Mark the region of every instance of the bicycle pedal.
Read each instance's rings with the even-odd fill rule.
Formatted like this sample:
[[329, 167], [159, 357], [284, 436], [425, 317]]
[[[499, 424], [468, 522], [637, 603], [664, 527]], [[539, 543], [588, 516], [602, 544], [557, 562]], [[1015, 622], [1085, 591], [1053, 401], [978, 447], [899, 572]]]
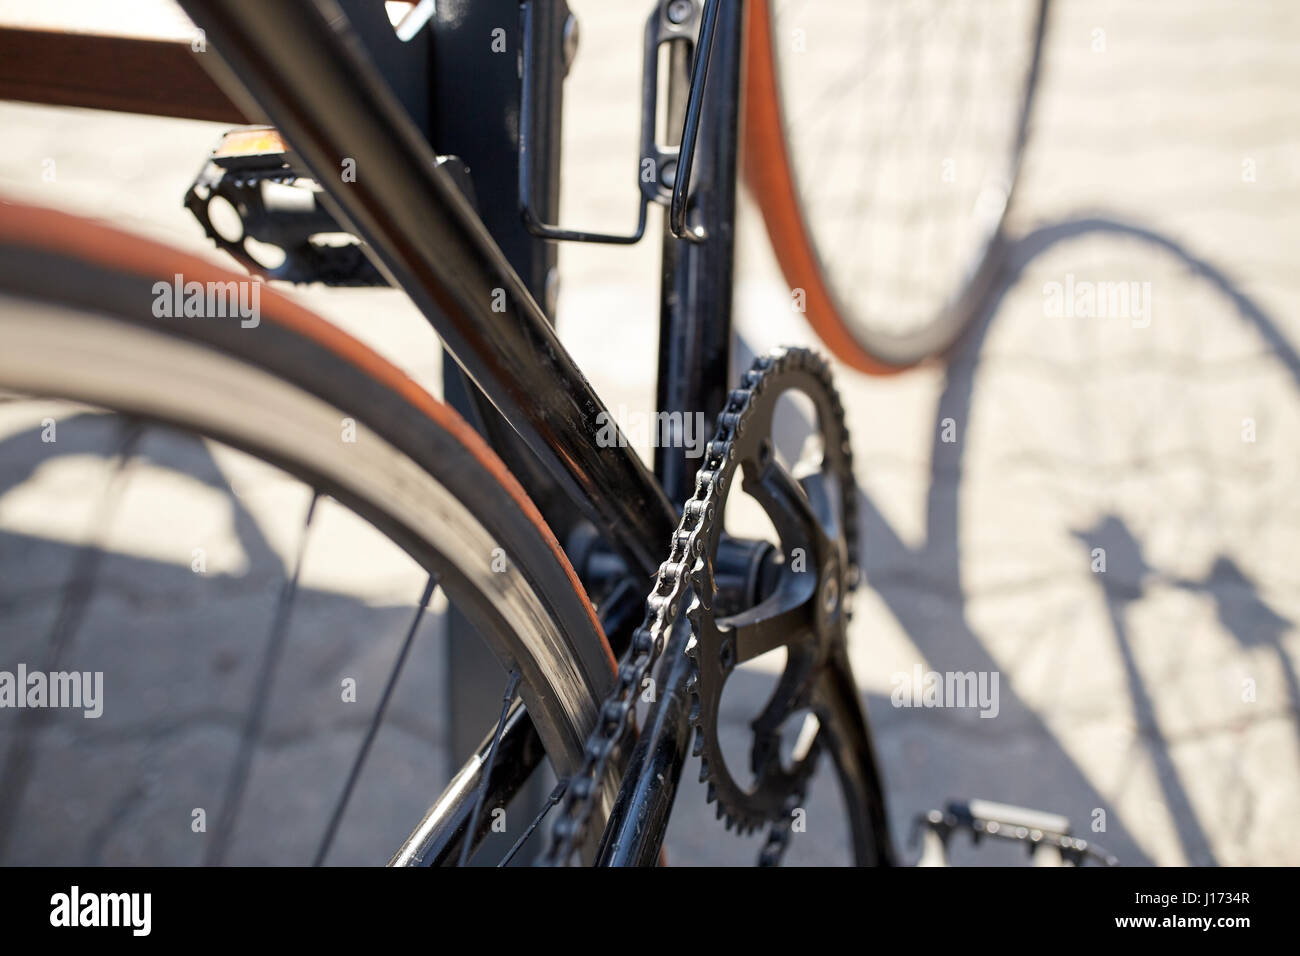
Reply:
[[1073, 835], [1069, 819], [1063, 815], [979, 799], [949, 802], [944, 810], [932, 810], [915, 818], [912, 844], [920, 840], [921, 854], [916, 866], [950, 866], [948, 851], [951, 838], [957, 832], [968, 832], [977, 847], [986, 839], [1019, 842], [1025, 846], [1034, 866], [1075, 866], [1083, 864], [1090, 859], [1105, 865], [1116, 865], [1118, 861], [1095, 844]]
[[184, 203], [213, 242], [251, 272], [265, 278], [300, 283], [319, 282], [333, 286], [384, 286], [387, 281], [367, 258], [359, 240], [349, 234], [319, 202], [319, 187], [307, 176], [276, 130], [267, 126], [236, 129], [226, 133], [184, 198]]

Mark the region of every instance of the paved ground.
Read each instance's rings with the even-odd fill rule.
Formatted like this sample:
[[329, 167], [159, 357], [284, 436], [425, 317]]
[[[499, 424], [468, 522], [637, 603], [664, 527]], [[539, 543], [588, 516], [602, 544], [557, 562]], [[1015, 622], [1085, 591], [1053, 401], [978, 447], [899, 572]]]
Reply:
[[[855, 668], [876, 729], [899, 842], [914, 814], [956, 796], [978, 796], [1064, 812], [1128, 863], [1300, 864], [1300, 631], [1300, 504], [1300, 421], [1296, 250], [1300, 243], [1299, 17], [1287, 4], [1163, 0], [1145, 4], [1057, 2], [1029, 153], [1011, 221], [1013, 244], [1003, 282], [950, 364], [879, 381], [840, 371], [854, 437], [866, 543], [867, 588], [858, 596], [852, 637]], [[189, 828], [193, 807], [214, 807], [305, 498], [302, 490], [230, 453], [153, 437], [136, 454], [102, 579], [76, 640], [85, 668], [105, 670], [113, 696], [101, 721], [55, 718], [4, 858], [10, 862], [199, 860], [203, 843]], [[422, 584], [416, 571], [365, 528], [330, 510], [317, 527], [298, 614], [232, 859], [253, 862], [306, 858]], [[200, 253], [208, 249], [178, 202], [220, 126], [3, 104], [0, 192], [101, 217]], [[30, 658], [55, 621], [58, 589], [85, 534], [116, 436], [98, 419], [68, 418], [52, 447], [37, 438], [47, 407], [0, 405], [0, 573], [5, 666]], [[638, 34], [643, 4], [603, 4], [579, 2], [584, 48], [569, 82], [565, 221], [617, 228], [630, 216], [627, 158], [635, 155], [637, 66], [625, 52]], [[657, 247], [563, 247], [560, 333], [610, 404], [645, 410], [652, 400]], [[401, 837], [445, 779], [444, 718], [430, 701], [444, 680], [438, 619], [423, 630], [332, 860], [367, 861]], [[308, 292], [301, 298], [438, 389], [439, 356], [420, 317], [393, 291]], [[753, 210], [745, 207], [737, 311], [745, 352], [814, 341], [789, 304]], [[921, 670], [998, 673], [999, 713], [891, 706], [896, 677]], [[1150, 319], [1054, 316], [1050, 283], [1149, 282]], [[668, 845], [674, 862], [749, 862], [754, 846], [726, 835], [688, 787]], [[833, 785], [819, 777], [791, 862], [837, 862], [846, 858]], [[726, 716], [737, 735], [770, 674], [740, 674]], [[356, 676], [361, 703], [341, 704], [339, 681]], [[190, 571], [194, 547], [206, 549], [207, 576]], [[975, 859], [1013, 863], [1019, 856], [991, 850]]]

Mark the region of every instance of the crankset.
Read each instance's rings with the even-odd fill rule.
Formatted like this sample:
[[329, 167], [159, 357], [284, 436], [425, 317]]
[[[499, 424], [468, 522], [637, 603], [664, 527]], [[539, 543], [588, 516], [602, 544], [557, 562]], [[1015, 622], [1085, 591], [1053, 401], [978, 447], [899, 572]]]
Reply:
[[[701, 758], [701, 779], [707, 782], [707, 796], [727, 824], [748, 833], [763, 824], [785, 820], [802, 800], [805, 783], [814, 769], [819, 747], [814, 693], [820, 673], [832, 663], [832, 651], [845, 643], [849, 596], [857, 582], [856, 491], [846, 424], [825, 360], [810, 351], [790, 350], [748, 373], [746, 387], [733, 392], [722, 417], [732, 426], [718, 472], [718, 493], [695, 578], [695, 598], [687, 610], [695, 637], [686, 650], [696, 669], [688, 687], [693, 699], [691, 719], [696, 729], [695, 751]], [[773, 592], [753, 607], [721, 615], [714, 577], [726, 505], [740, 470], [742, 491], [759, 503], [778, 536], [780, 572]], [[784, 646], [787, 662], [771, 696], [754, 722], [749, 758], [752, 781], [745, 784], [725, 758], [719, 736], [719, 713], [724, 685], [737, 667]], [[805, 472], [798, 477], [778, 459], [773, 422], [779, 399], [791, 393], [802, 394], [816, 415], [815, 444], [794, 467]], [[781, 752], [791, 730], [799, 732], [788, 754]]]
[[[756, 360], [722, 410], [679, 526], [647, 602], [646, 616], [620, 666], [616, 686], [601, 710], [602, 719], [588, 741], [585, 767], [570, 781], [547, 861], [563, 865], [586, 836], [595, 780], [629, 728], [636, 692], [661, 652], [680, 613], [686, 612], [694, 632], [686, 650], [693, 672], [687, 686], [691, 699], [690, 717], [708, 798], [728, 827], [747, 832], [772, 824], [760, 863], [778, 862], [820, 751], [829, 748], [857, 806], [850, 809], [858, 861], [891, 862], [875, 764], [848, 663], [846, 644], [849, 598], [858, 581], [856, 487], [844, 413], [823, 357], [804, 349], [782, 349]], [[742, 492], [758, 502], [774, 528], [780, 545], [771, 553], [764, 596], [749, 607], [732, 607], [729, 594], [720, 599], [717, 579], [726, 505], [738, 478]], [[785, 668], [752, 728], [748, 781], [727, 763], [717, 732], [723, 687], [737, 667], [779, 647], [786, 650]], [[798, 394], [815, 415], [814, 437], [792, 468], [778, 454], [773, 422], [781, 397]], [[793, 729], [799, 732], [792, 748], [787, 746]]]

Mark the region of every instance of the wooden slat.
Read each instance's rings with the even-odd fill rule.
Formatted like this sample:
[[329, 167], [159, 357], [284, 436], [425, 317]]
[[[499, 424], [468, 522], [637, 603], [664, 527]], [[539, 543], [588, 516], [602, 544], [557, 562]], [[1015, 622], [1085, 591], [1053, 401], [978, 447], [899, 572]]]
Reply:
[[44, 104], [83, 107], [242, 124], [250, 121], [210, 78], [198, 59], [211, 53], [193, 53], [189, 42], [82, 34], [0, 27], [0, 99]]

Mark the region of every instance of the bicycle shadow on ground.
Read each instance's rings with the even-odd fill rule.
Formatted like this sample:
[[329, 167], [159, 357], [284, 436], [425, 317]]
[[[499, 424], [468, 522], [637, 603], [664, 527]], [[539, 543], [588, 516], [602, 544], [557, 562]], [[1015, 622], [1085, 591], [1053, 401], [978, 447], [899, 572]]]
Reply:
[[[1000, 667], [968, 622], [960, 559], [961, 487], [965, 443], [942, 441], [940, 424], [946, 419], [968, 422], [982, 349], [1008, 295], [1034, 260], [1062, 242], [1086, 236], [1136, 240], [1170, 256], [1209, 285], [1262, 340], [1300, 386], [1300, 357], [1264, 310], [1217, 267], [1170, 237], [1119, 219], [1093, 215], [1045, 225], [1005, 246], [1002, 268], [989, 297], [947, 356], [946, 379], [935, 411], [923, 542], [914, 548], [904, 542], [869, 496], [858, 489], [867, 580], [933, 671], [944, 672], [998, 672]], [[1126, 864], [1152, 864], [1127, 823], [1107, 801], [1039, 715], [1005, 679], [1001, 682], [999, 720], [968, 720], [956, 711], [900, 709], [872, 699], [871, 714], [891, 802], [894, 832], [900, 843], [913, 815], [950, 797], [983, 797], [1067, 814], [1080, 835], [1093, 837], [1088, 825], [1098, 810], [1105, 810], [1106, 829], [1096, 840]], [[1112, 590], [1106, 593], [1132, 704], [1153, 761], [1186, 860], [1214, 864], [1214, 854], [1154, 717], [1153, 696], [1133, 659], [1121, 611], [1136, 595]], [[1284, 668], [1292, 708], [1300, 704], [1300, 684], [1279, 640], [1290, 623], [1270, 610], [1232, 560], [1222, 557], [1206, 582], [1183, 582], [1184, 587], [1214, 591], [1221, 622], [1244, 648], [1263, 642], [1275, 648]], [[1092, 531], [1074, 531], [1083, 544], [1105, 537], [1113, 548], [1136, 539], [1117, 520]], [[1230, 581], [1236, 600], [1225, 600], [1216, 588]], [[933, 735], [946, 733], [958, 745], [935, 741]], [[970, 862], [988, 862], [988, 856], [975, 855]], [[806, 433], [811, 422], [794, 424]]]
[[[964, 612], [960, 560], [960, 483], [942, 476], [961, 476], [965, 443], [943, 443], [938, 426], [946, 417], [968, 422], [976, 373], [985, 341], [1006, 297], [1033, 260], [1061, 242], [1088, 235], [1139, 240], [1179, 260], [1190, 272], [1208, 282], [1268, 346], [1296, 382], [1300, 384], [1300, 359], [1274, 322], [1216, 266], [1169, 237], [1121, 220], [1095, 216], [1046, 225], [1024, 236], [1007, 249], [1002, 272], [990, 298], [950, 354], [946, 382], [936, 410], [932, 447], [932, 477], [926, 504], [927, 526], [924, 544], [917, 550], [908, 549], [891, 531], [886, 521], [865, 495], [861, 498], [874, 565], [923, 569], [926, 579], [953, 581], [952, 600], [941, 604], [945, 619], [937, 622], [918, 615], [911, 590], [887, 579], [876, 584], [890, 609], [936, 670], [994, 669], [998, 667], [971, 629]], [[1212, 863], [1208, 842], [1169, 757], [1167, 743], [1157, 735], [1148, 740], [1164, 772], [1160, 775], [1185, 855], [1190, 860]], [[1057, 745], [1046, 764], [1034, 767], [1034, 775], [1053, 781], [1050, 793], [1070, 794], [1072, 820], [1087, 820], [1074, 814], [1108, 806], [1065, 750]], [[1109, 824], [1102, 842], [1125, 862], [1150, 862], [1117, 812], [1108, 809]], [[1003, 684], [1002, 705], [1012, 724], [1050, 739], [1051, 732], [1009, 687]], [[1126, 668], [1132, 701], [1138, 713], [1151, 716], [1151, 693], [1125, 647]], [[1122, 646], [1126, 644], [1125, 632], [1119, 627], [1116, 632]], [[996, 796], [1013, 800], [1016, 795], [1002, 792]], [[1244, 644], [1240, 626], [1231, 628]]]
[[[1073, 532], [1090, 554], [1101, 548], [1107, 559], [1106, 573], [1097, 575], [1105, 600], [1134, 709], [1140, 743], [1150, 757], [1165, 802], [1176, 825], [1185, 854], [1193, 862], [1218, 864], [1211, 842], [1201, 826], [1181, 778], [1171, 758], [1168, 738], [1138, 665], [1128, 620], [1129, 609], [1149, 593], [1151, 584], [1163, 578], [1145, 559], [1140, 543], [1121, 518], [1108, 514], [1089, 530]], [[1230, 557], [1219, 556], [1204, 580], [1170, 579], [1166, 583], [1189, 592], [1207, 595], [1214, 601], [1218, 619], [1242, 649], [1266, 645], [1275, 652], [1287, 690], [1288, 709], [1294, 712], [1300, 708], [1300, 682], [1282, 644], [1282, 636], [1294, 623], [1277, 614], [1260, 596], [1257, 589]]]

